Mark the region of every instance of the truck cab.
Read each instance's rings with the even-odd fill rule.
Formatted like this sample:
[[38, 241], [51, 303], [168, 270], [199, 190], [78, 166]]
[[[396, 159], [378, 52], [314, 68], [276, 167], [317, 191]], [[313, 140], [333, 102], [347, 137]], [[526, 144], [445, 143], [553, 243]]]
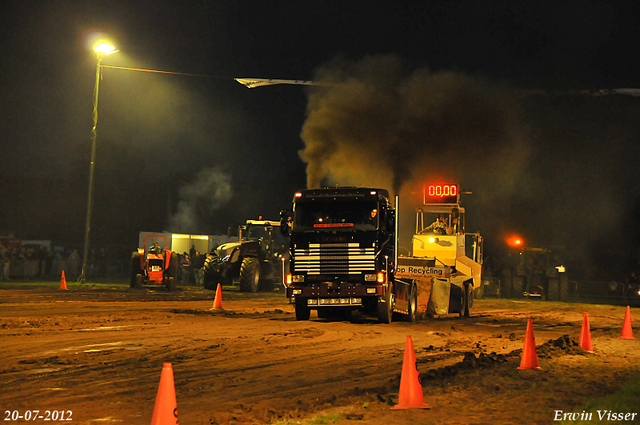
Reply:
[[411, 282], [395, 282], [396, 225], [395, 209], [391, 203], [387, 189], [344, 187], [306, 190], [294, 194], [292, 217], [289, 223], [290, 249], [290, 272], [287, 276], [286, 296], [295, 301], [296, 320], [309, 320], [311, 310], [316, 310], [319, 317], [326, 318], [341, 312], [358, 310], [377, 315], [380, 322], [389, 323], [394, 310], [409, 311]]

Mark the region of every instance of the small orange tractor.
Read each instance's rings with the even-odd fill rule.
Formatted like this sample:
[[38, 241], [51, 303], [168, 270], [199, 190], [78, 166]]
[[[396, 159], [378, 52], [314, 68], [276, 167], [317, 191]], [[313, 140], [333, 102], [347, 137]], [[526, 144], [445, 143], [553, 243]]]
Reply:
[[[144, 283], [165, 285], [168, 291], [175, 291], [179, 267], [177, 254], [167, 249], [167, 240], [165, 235], [152, 234], [145, 236], [142, 248], [138, 248], [132, 255], [131, 264], [131, 277], [130, 288], [140, 288]], [[147, 242], [148, 237], [155, 238], [160, 238], [164, 239], [164, 249], [154, 249], [154, 245], [146, 250]]]

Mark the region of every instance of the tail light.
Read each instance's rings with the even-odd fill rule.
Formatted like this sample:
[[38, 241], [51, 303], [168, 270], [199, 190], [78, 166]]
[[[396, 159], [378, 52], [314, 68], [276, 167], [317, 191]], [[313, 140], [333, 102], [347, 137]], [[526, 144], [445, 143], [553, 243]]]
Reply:
[[382, 284], [386, 283], [386, 276], [385, 272], [381, 271], [377, 273], [377, 283]]
[[286, 279], [286, 283], [287, 285], [291, 285], [292, 283], [292, 275], [290, 272], [288, 275], [287, 273]]

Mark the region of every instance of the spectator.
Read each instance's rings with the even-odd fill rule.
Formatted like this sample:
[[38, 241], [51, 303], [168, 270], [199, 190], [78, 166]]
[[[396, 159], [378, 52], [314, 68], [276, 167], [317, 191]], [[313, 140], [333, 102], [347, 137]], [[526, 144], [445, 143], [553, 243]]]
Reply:
[[68, 262], [69, 272], [70, 276], [77, 277], [79, 268], [80, 257], [77, 250], [73, 250], [73, 251], [69, 256], [67, 260]]
[[1, 257], [2, 259], [2, 280], [7, 281], [9, 280], [10, 266], [10, 256], [8, 252], [7, 252]]
[[107, 252], [105, 247], [101, 248], [98, 260], [98, 272], [100, 277], [106, 277], [107, 273], [107, 269], [108, 257]]
[[192, 262], [192, 269], [194, 274], [195, 286], [203, 286], [203, 277], [204, 273], [203, 268], [206, 257], [201, 255], [197, 250], [196, 255]]
[[189, 256], [190, 255], [185, 252], [180, 261], [180, 269], [182, 272], [182, 284], [185, 285], [189, 285], [191, 276], [191, 264]]

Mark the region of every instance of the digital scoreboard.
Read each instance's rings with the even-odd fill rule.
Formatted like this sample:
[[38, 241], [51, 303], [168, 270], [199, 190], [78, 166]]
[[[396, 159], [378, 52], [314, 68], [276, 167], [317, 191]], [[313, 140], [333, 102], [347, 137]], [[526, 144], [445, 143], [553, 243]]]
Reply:
[[458, 204], [459, 196], [459, 188], [457, 184], [426, 184], [424, 188], [424, 204]]

